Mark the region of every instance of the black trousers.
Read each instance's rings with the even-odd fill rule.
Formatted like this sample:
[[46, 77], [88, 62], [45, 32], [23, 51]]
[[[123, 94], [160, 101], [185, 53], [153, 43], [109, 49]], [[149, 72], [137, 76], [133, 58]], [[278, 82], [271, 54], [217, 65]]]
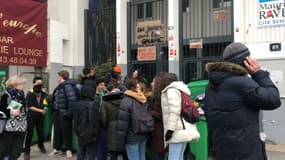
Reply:
[[53, 147], [57, 150], [72, 150], [72, 118], [64, 114], [59, 112], [55, 112], [54, 115], [54, 142]]
[[44, 139], [44, 115], [38, 115], [28, 114], [27, 121], [27, 130], [25, 142], [25, 147], [24, 149], [25, 153], [30, 153], [31, 148], [30, 148], [33, 136], [34, 128], [36, 128], [37, 135], [38, 139], [38, 145], [39, 147], [43, 147]]
[[94, 143], [91, 143], [87, 145], [80, 145], [80, 143], [78, 149], [77, 154], [77, 160], [95, 160], [96, 158], [96, 142], [92, 142]]
[[9, 156], [10, 160], [17, 160], [20, 156], [22, 151], [23, 143], [25, 136], [25, 134], [18, 133], [14, 134], [13, 133], [9, 133], [3, 132], [5, 133], [0, 134], [0, 160], [2, 160], [7, 156]]

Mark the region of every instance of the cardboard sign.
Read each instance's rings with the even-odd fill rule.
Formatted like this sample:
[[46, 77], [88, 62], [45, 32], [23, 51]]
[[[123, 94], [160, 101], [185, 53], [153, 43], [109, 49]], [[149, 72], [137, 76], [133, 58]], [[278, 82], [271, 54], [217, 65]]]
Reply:
[[152, 44], [165, 42], [165, 37], [166, 34], [164, 25], [162, 24], [160, 20], [156, 20], [154, 21], [149, 21], [139, 22], [137, 23], [136, 32], [136, 41], [138, 45], [148, 45]]
[[156, 46], [152, 46], [148, 47], [138, 47], [137, 50], [137, 60], [140, 61], [152, 61], [156, 60]]

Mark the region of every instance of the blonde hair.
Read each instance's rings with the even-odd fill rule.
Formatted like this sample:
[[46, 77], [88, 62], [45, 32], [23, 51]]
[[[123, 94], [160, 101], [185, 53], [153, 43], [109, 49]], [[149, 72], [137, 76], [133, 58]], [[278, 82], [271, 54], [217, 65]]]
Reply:
[[13, 88], [20, 84], [25, 84], [27, 80], [23, 77], [20, 77], [16, 75], [11, 77], [6, 81], [6, 83], [5, 84], [7, 88], [10, 87], [8, 88]]

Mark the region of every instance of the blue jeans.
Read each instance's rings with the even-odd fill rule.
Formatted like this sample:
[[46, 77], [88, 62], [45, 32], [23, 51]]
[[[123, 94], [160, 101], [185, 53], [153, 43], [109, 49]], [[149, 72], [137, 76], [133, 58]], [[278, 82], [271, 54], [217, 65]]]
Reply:
[[168, 160], [183, 160], [184, 151], [186, 147], [187, 143], [188, 142], [185, 142], [181, 143], [173, 143], [169, 144], [169, 156]]
[[97, 160], [106, 160], [107, 158], [107, 130], [103, 129], [101, 129], [101, 132], [98, 139], [96, 146], [96, 154]]
[[133, 144], [126, 144], [125, 147], [127, 154], [129, 160], [145, 160], [146, 158], [145, 156], [146, 152], [146, 148], [145, 150], [146, 144], [146, 140], [143, 141], [139, 143]]

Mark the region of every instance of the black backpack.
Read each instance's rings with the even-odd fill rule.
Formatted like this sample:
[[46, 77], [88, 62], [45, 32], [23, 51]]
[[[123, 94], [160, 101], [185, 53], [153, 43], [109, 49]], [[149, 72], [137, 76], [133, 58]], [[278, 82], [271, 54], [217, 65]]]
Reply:
[[75, 107], [73, 111], [73, 126], [78, 137], [78, 140], [80, 144], [85, 145], [90, 143], [95, 142], [100, 130], [100, 118], [99, 107], [100, 107], [99, 103], [95, 101], [89, 102], [79, 101]]
[[135, 100], [133, 103], [133, 107], [131, 115], [132, 120], [131, 123], [131, 127], [132, 131], [136, 134], [142, 134], [149, 133], [153, 131], [154, 131], [155, 127], [154, 126], [154, 120], [153, 118], [148, 111], [146, 105], [140, 103]]

